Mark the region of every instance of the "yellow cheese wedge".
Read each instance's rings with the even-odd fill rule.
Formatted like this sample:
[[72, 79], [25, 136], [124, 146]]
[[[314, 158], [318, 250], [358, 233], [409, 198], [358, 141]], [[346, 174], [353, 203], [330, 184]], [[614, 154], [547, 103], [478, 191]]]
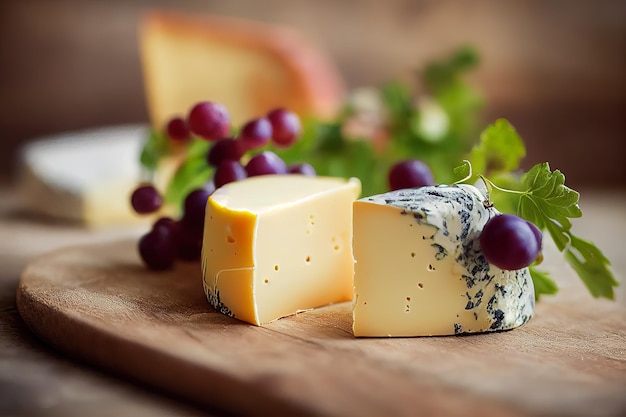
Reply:
[[286, 28], [237, 19], [187, 15], [178, 13], [154, 11], [146, 15], [141, 27], [141, 52], [148, 107], [153, 126], [161, 126], [172, 116], [186, 114], [192, 105], [200, 101], [216, 101], [226, 106], [236, 126], [254, 117], [259, 117], [276, 107], [286, 107], [302, 116], [311, 114], [321, 117], [335, 116], [344, 94], [343, 82], [335, 67], [322, 53], [295, 31]]
[[353, 291], [352, 216], [352, 204], [360, 192], [360, 182], [356, 179], [347, 180], [336, 178], [293, 175], [265, 175], [228, 184], [220, 188], [210, 197], [207, 205], [202, 256], [203, 282], [208, 301], [219, 311], [243, 321], [258, 325], [304, 310], [351, 299]]

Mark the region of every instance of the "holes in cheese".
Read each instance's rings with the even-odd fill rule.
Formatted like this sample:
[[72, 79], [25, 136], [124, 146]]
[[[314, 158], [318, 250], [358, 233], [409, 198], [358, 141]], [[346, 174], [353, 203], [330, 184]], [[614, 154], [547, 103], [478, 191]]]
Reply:
[[[203, 245], [203, 274], [204, 286], [209, 302], [219, 311], [241, 320], [258, 325], [304, 310], [351, 299], [353, 292], [352, 278], [354, 267], [352, 252], [352, 204], [360, 192], [359, 180], [291, 175], [265, 175], [227, 184], [216, 191], [208, 200]], [[226, 236], [232, 236], [233, 242], [228, 243]]]
[[506, 271], [487, 263], [480, 248], [479, 236], [487, 220], [498, 214], [494, 207], [484, 207], [484, 198], [476, 188], [468, 185], [457, 185], [401, 190], [361, 199], [354, 203], [354, 233], [353, 246], [355, 261], [354, 288], [357, 302], [353, 308], [355, 336], [420, 336], [486, 332], [510, 329], [526, 323], [533, 314], [534, 302], [533, 284], [527, 268], [514, 271]]

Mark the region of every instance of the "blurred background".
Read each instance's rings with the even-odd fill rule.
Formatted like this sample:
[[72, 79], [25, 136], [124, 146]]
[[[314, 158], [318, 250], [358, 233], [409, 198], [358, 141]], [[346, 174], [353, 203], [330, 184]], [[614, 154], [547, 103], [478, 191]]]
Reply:
[[503, 116], [514, 124], [528, 145], [525, 167], [546, 160], [565, 173], [571, 186], [626, 187], [626, 3], [622, 0], [521, 0], [515, 1], [353, 0], [349, 1], [315, 0], [218, 1], [214, 0], [149, 1], [99, 0], [0, 0], [0, 182], [11, 182], [16, 174], [18, 149], [25, 143], [48, 134], [98, 126], [148, 122], [137, 37], [138, 21], [144, 9], [160, 8], [246, 18], [296, 27], [328, 53], [339, 69], [349, 88], [380, 84], [448, 54], [461, 44], [475, 45], [482, 58], [479, 68], [470, 75], [470, 82], [484, 94], [486, 106], [483, 116], [485, 124]]

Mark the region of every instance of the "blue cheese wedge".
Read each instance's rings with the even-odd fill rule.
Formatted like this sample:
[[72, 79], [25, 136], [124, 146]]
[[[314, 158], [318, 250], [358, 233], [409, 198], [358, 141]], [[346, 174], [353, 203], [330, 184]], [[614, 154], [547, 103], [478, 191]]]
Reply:
[[474, 186], [467, 185], [453, 185], [400, 190], [357, 200], [353, 205], [354, 227], [353, 246], [355, 261], [353, 311], [355, 336], [388, 337], [449, 335], [507, 330], [523, 325], [532, 317], [534, 306], [534, 289], [528, 269], [506, 271], [488, 263], [482, 254], [479, 237], [486, 222], [499, 213]]

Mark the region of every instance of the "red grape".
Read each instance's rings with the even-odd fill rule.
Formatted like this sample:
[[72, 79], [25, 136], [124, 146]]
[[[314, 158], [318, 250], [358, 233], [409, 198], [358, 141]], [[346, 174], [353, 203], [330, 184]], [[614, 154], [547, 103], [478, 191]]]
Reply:
[[253, 156], [248, 162], [245, 168], [246, 172], [249, 177], [261, 175], [274, 174], [287, 174], [287, 167], [285, 163], [281, 158], [271, 151], [265, 151]]
[[228, 160], [239, 161], [245, 152], [245, 148], [241, 142], [230, 138], [224, 138], [215, 142], [207, 154], [207, 160], [208, 164], [214, 167], [218, 167], [222, 162]]
[[188, 116], [188, 124], [191, 132], [200, 137], [207, 140], [217, 140], [228, 136], [230, 131], [230, 122], [229, 115], [225, 107], [218, 103], [210, 102], [197, 103], [191, 110]]
[[298, 115], [290, 111], [280, 108], [270, 111], [267, 116], [272, 126], [273, 132], [272, 138], [276, 146], [287, 147], [294, 143], [300, 134], [301, 128], [301, 123]]
[[161, 217], [153, 224], [152, 230], [156, 232], [166, 236], [175, 243], [177, 243], [180, 232], [180, 226], [178, 222], [169, 217]]
[[266, 145], [272, 136], [273, 132], [272, 125], [267, 118], [258, 118], [250, 121], [244, 125], [239, 136], [239, 138], [247, 150], [257, 149]]
[[414, 159], [409, 159], [397, 163], [391, 168], [388, 176], [388, 180], [390, 188], [393, 191], [400, 189], [421, 187], [434, 185], [434, 178], [428, 166], [421, 161]]
[[179, 142], [183, 142], [189, 140], [191, 136], [190, 135], [189, 127], [184, 119], [179, 117], [170, 119], [166, 126], [166, 132], [168, 136], [172, 141]]
[[205, 216], [205, 212], [207, 201], [212, 192], [213, 191], [203, 188], [199, 188], [190, 192], [185, 199], [184, 204], [184, 211], [182, 220], [185, 226], [197, 230], [198, 230], [201, 235], [203, 229]]
[[533, 223], [528, 221], [527, 222], [533, 233], [537, 241], [537, 245], [541, 251], [542, 245], [542, 234], [541, 230]]
[[162, 206], [163, 202], [162, 197], [153, 185], [145, 184], [135, 189], [131, 196], [131, 204], [136, 213], [141, 214], [146, 214], [155, 212]]
[[486, 260], [490, 263], [504, 270], [517, 270], [531, 265], [537, 258], [539, 254], [541, 245], [536, 236], [535, 232], [527, 221], [516, 216], [508, 214], [501, 214], [489, 220], [485, 225], [481, 233], [480, 240], [481, 247]]
[[146, 265], [150, 268], [156, 270], [162, 270], [170, 268], [173, 264], [176, 257], [176, 246], [173, 240], [166, 234], [162, 233], [158, 230], [153, 230], [140, 238], [138, 245], [139, 254]]
[[214, 176], [214, 182], [216, 189], [228, 183], [244, 179], [247, 177], [246, 171], [243, 167], [238, 161], [226, 160], [221, 163], [216, 170]]
[[293, 174], [299, 174], [309, 176], [315, 176], [316, 174], [315, 168], [311, 165], [307, 163], [302, 163], [298, 164], [292, 165], [288, 167], [288, 173]]
[[203, 230], [201, 228], [199, 234], [197, 229], [192, 228], [188, 225], [184, 225], [181, 229], [180, 238], [178, 244], [178, 257], [183, 260], [190, 261], [198, 260], [201, 254]]

